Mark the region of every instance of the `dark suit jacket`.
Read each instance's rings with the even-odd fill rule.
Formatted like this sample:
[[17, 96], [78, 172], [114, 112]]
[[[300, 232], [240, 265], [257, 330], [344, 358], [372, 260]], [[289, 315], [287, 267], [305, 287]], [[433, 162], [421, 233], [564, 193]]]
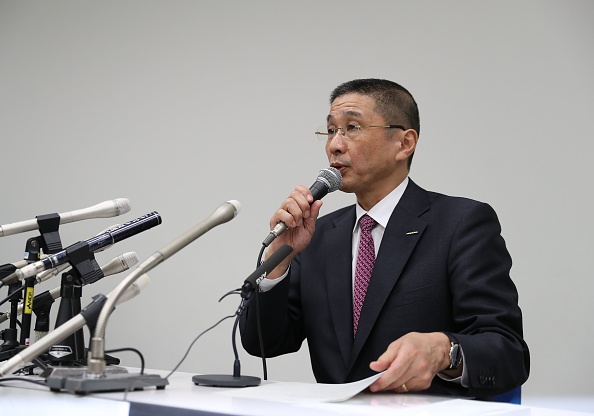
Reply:
[[[430, 388], [424, 393], [486, 397], [512, 389], [524, 383], [529, 373], [529, 350], [522, 337], [522, 319], [516, 288], [509, 276], [511, 262], [496, 214], [489, 205], [468, 199], [451, 197], [426, 191], [410, 181], [404, 194], [392, 214], [383, 237], [361, 314], [357, 334], [353, 340], [352, 307], [352, 233], [355, 222], [355, 206], [344, 208], [318, 219], [314, 236], [306, 250], [296, 256], [291, 266], [289, 276], [268, 292], [259, 294], [265, 356], [270, 357], [296, 351], [307, 337], [313, 371], [317, 381], [323, 383], [342, 383], [362, 379], [373, 374], [368, 365], [380, 356], [391, 342], [410, 332], [450, 332], [460, 341], [464, 354], [464, 361], [469, 377], [469, 389], [435, 377]], [[260, 355], [254, 307], [252, 301], [241, 319], [242, 344], [249, 354]]]

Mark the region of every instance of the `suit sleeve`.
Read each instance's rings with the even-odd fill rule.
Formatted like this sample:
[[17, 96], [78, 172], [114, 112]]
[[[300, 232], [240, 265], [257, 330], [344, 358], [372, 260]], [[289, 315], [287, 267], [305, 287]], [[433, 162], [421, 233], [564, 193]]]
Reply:
[[523, 339], [522, 314], [518, 304], [518, 296], [516, 288], [510, 277], [510, 271], [512, 262], [501, 234], [500, 224], [494, 211], [488, 204], [476, 203], [461, 218], [453, 234], [448, 260], [455, 335], [463, 349], [465, 357], [465, 365], [468, 372], [469, 396], [485, 397], [507, 391], [524, 383], [529, 376], [529, 350]]
[[261, 330], [264, 346], [264, 357], [274, 357], [299, 350], [305, 338], [299, 305], [298, 293], [294, 288], [299, 286], [294, 284], [299, 275], [299, 255], [297, 255], [291, 265], [288, 275], [280, 282], [266, 292], [254, 293], [240, 320], [240, 330], [242, 345], [249, 354], [262, 357], [258, 335], [256, 308], [259, 305]]

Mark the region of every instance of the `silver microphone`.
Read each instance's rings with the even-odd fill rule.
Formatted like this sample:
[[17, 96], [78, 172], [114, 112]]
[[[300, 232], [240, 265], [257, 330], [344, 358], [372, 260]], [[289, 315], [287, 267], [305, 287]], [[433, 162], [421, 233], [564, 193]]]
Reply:
[[[60, 218], [60, 224], [64, 224], [94, 218], [105, 218], [117, 216], [127, 213], [131, 210], [130, 200], [124, 198], [119, 198], [103, 202], [93, 206], [59, 214]], [[0, 226], [0, 237], [21, 233], [38, 229], [38, 224], [36, 219], [27, 220]]]

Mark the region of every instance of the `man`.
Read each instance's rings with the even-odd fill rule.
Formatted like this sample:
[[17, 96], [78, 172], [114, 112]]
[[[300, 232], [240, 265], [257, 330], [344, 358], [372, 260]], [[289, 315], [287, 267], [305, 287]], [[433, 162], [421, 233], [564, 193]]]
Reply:
[[[342, 173], [341, 191], [355, 194], [357, 203], [317, 219], [323, 201], [315, 201], [307, 188], [298, 185], [269, 221], [272, 228], [281, 220], [289, 228], [271, 243], [266, 252], [271, 253], [285, 243], [295, 249], [260, 285], [259, 299], [265, 356], [271, 357], [298, 350], [306, 337], [308, 341], [313, 372], [319, 383], [342, 383], [358, 380], [384, 370], [383, 375], [370, 386], [370, 391], [418, 392], [486, 398], [512, 389], [526, 382], [529, 371], [529, 351], [522, 337], [522, 320], [516, 288], [509, 276], [511, 259], [505, 246], [497, 216], [490, 206], [473, 200], [451, 197], [423, 190], [408, 177], [420, 129], [417, 105], [411, 94], [402, 86], [387, 80], [366, 79], [347, 82], [336, 88], [331, 95], [326, 129], [321, 132], [326, 138], [326, 151], [330, 165]], [[255, 302], [251, 302], [241, 322], [242, 344], [250, 354], [260, 355], [256, 324]]]

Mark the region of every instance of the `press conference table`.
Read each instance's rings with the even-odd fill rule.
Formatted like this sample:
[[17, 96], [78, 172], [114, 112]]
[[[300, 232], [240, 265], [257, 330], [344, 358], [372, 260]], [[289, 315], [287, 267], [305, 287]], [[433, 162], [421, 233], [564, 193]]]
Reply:
[[[278, 416], [317, 415], [325, 416], [336, 415], [446, 415], [458, 416], [473, 415], [489, 415], [548, 416], [561, 414], [578, 416], [586, 413], [541, 408], [501, 403], [492, 403], [469, 400], [413, 394], [382, 394], [360, 393], [348, 400], [336, 403], [316, 403], [304, 401], [295, 403], [282, 402], [271, 399], [240, 397], [250, 393], [240, 389], [197, 386], [192, 383], [192, 373], [176, 372], [169, 379], [169, 385], [164, 389], [147, 388], [141, 391], [77, 395], [62, 392], [58, 393], [52, 392], [47, 388], [20, 381], [6, 382], [0, 385], [0, 411], [2, 415], [32, 414], [64, 416], [74, 415], [145, 416], [161, 415], [174, 416], [214, 415]], [[147, 372], [158, 373], [165, 377], [166, 373], [152, 370]], [[263, 385], [275, 382], [264, 381]], [[292, 383], [285, 383], [289, 389]]]

